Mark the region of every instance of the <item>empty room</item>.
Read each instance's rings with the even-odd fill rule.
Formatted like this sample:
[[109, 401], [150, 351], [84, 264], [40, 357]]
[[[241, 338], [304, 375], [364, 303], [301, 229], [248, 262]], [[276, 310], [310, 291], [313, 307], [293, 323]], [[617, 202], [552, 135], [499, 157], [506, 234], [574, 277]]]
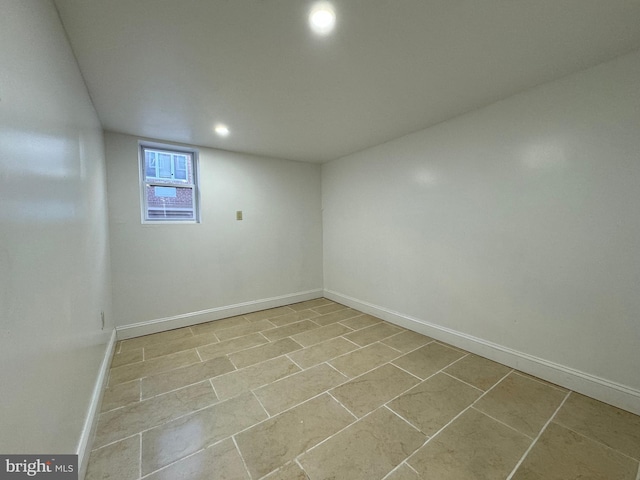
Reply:
[[640, 480], [640, 3], [636, 0], [0, 0], [0, 477], [105, 480], [465, 480]]

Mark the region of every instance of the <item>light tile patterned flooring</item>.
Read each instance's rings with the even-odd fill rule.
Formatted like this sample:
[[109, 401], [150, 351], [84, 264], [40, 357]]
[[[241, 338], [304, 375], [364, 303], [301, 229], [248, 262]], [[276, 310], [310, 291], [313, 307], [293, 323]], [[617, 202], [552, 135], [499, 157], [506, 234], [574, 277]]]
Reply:
[[86, 479], [149, 480], [239, 479], [452, 480], [476, 479], [551, 480], [589, 479], [640, 480], [640, 417], [567, 390], [325, 299], [319, 299], [119, 342], [114, 356]]

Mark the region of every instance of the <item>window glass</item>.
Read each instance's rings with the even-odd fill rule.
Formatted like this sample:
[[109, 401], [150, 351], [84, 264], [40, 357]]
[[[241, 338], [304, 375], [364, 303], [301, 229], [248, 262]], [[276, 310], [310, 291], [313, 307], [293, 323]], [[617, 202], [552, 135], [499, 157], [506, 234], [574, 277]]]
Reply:
[[197, 175], [195, 157], [195, 152], [179, 152], [141, 145], [141, 158], [143, 163], [141, 167], [143, 174], [141, 189], [143, 222], [164, 221], [199, 221], [197, 186]]

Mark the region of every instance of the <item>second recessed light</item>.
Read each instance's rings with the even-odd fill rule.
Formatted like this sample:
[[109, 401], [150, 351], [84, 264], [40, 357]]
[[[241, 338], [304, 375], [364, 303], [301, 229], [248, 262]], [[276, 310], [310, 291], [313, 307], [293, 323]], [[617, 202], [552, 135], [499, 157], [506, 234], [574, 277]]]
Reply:
[[228, 136], [230, 132], [227, 126], [222, 124], [217, 124], [214, 129], [215, 132], [220, 136], [224, 137]]
[[332, 5], [327, 2], [318, 2], [313, 6], [309, 15], [309, 23], [312, 30], [319, 35], [327, 35], [333, 31], [336, 21], [336, 16]]

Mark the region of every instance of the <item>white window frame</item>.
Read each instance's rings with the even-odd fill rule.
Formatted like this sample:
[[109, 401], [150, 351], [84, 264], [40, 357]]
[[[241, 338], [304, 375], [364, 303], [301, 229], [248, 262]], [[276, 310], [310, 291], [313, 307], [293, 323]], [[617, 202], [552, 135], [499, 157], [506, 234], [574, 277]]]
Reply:
[[[199, 166], [198, 150], [191, 148], [173, 145], [144, 141], [139, 141], [139, 173], [141, 220], [142, 224], [192, 224], [201, 222], [200, 209]], [[192, 192], [194, 214], [194, 218], [150, 218], [148, 214], [149, 210], [147, 195], [148, 187], [157, 187], [191, 188]], [[152, 177], [158, 181], [154, 182], [152, 178], [147, 178], [146, 173], [146, 162], [145, 151], [150, 150], [165, 152], [171, 155], [171, 173], [173, 178], [175, 171], [175, 155], [190, 155], [192, 163], [192, 174], [193, 182], [189, 183], [189, 170], [187, 166], [187, 179], [185, 180], [160, 177]], [[159, 163], [156, 164], [156, 174], [159, 175]]]

